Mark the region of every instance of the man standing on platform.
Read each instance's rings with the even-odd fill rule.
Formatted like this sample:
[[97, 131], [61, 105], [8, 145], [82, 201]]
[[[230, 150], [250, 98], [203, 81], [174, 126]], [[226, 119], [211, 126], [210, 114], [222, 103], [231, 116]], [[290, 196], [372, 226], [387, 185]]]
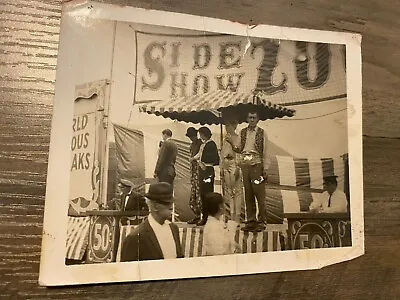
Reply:
[[[247, 121], [249, 126], [241, 130], [240, 135], [240, 145], [235, 145], [231, 138], [227, 137], [226, 141], [231, 144], [234, 151], [241, 154], [239, 156], [239, 161], [242, 172], [245, 195], [246, 213], [246, 225], [241, 229], [244, 231], [264, 231], [266, 223], [265, 186], [268, 174], [268, 170], [270, 162], [267, 151], [267, 146], [268, 138], [266, 133], [262, 128], [258, 127], [259, 117], [257, 110], [255, 109], [248, 113]], [[256, 203], [255, 199], [257, 199], [258, 209], [258, 220], [256, 214]]]
[[154, 176], [160, 182], [169, 182], [173, 187], [173, 182], [176, 175], [175, 169], [175, 165], [177, 154], [177, 146], [173, 140], [171, 139], [172, 135], [172, 131], [169, 129], [164, 129], [162, 133], [163, 142], [160, 149], [158, 158], [155, 169]]
[[121, 261], [137, 261], [182, 258], [183, 253], [179, 237], [179, 230], [176, 225], [168, 221], [172, 214], [173, 202], [173, 193], [172, 186], [168, 183], [164, 182], [156, 183], [150, 185], [148, 193], [145, 194], [146, 198], [146, 202], [149, 207], [150, 213], [147, 219], [145, 220], [128, 235], [122, 246], [121, 257]]
[[331, 175], [332, 176], [327, 176], [323, 178], [324, 182], [324, 192], [312, 202], [309, 208], [311, 212], [328, 213], [346, 213], [348, 204], [346, 194], [342, 191], [337, 189], [337, 176]]

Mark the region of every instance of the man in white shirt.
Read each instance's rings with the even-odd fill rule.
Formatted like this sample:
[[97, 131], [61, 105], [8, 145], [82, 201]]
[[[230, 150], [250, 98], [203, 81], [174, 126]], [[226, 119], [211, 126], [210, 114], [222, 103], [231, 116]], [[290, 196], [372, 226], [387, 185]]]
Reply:
[[323, 178], [324, 182], [324, 187], [325, 191], [318, 197], [312, 202], [309, 208], [311, 212], [322, 213], [347, 213], [347, 204], [348, 206], [347, 198], [344, 192], [337, 189], [337, 176], [333, 175], [334, 176], [327, 176]]
[[119, 209], [122, 211], [148, 212], [148, 207], [145, 202], [145, 197], [137, 192], [133, 190], [134, 184], [130, 181], [125, 179], [121, 179], [118, 185], [118, 187], [120, 194], [120, 198]]
[[180, 242], [178, 226], [168, 221], [172, 214], [173, 200], [173, 190], [171, 184], [165, 182], [161, 182], [150, 185], [148, 193], [145, 194], [147, 203], [149, 207], [150, 213], [147, 219], [141, 223], [138, 227], [133, 230], [125, 240], [122, 246], [121, 257], [121, 261], [134, 261], [151, 260], [181, 258], [184, 257]]
[[[240, 145], [235, 145], [231, 139], [227, 136], [226, 141], [231, 144], [234, 151], [240, 154], [239, 163], [242, 171], [245, 196], [246, 212], [246, 226], [241, 229], [245, 231], [261, 231], [265, 229], [266, 221], [265, 186], [268, 174], [268, 170], [270, 163], [267, 146], [268, 140], [267, 134], [262, 128], [258, 127], [259, 117], [257, 110], [248, 111], [248, 127], [242, 129], [240, 133]], [[258, 205], [258, 218], [255, 214]], [[257, 198], [257, 207], [256, 205]]]

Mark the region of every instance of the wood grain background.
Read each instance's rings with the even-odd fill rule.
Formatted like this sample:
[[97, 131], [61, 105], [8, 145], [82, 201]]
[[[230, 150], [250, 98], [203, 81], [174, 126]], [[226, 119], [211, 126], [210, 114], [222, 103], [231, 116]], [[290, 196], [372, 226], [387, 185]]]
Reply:
[[396, 0], [336, 0], [289, 1], [245, 0], [203, 0], [101, 1], [111, 3], [195, 14], [255, 24], [259, 23], [329, 30], [351, 31], [363, 34], [363, 85], [365, 214], [366, 253], [363, 257], [320, 270], [230, 277], [224, 278], [179, 280], [147, 283], [97, 285], [68, 288], [44, 288], [37, 285], [46, 176], [61, 8], [61, 1], [52, 0], [0, 0], [0, 240], [0, 297], [15, 299], [39, 299], [48, 298], [69, 299], [80, 298], [106, 299], [282, 299], [398, 299], [400, 295], [400, 190], [398, 183], [400, 176], [400, 121], [398, 117], [400, 96], [400, 6]]

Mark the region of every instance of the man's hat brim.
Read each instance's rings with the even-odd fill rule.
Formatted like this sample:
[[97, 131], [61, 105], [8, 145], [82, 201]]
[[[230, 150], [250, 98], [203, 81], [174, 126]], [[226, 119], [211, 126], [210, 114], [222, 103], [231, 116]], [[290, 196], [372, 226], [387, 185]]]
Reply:
[[329, 175], [331, 176], [327, 176], [323, 177], [323, 180], [326, 182], [336, 182], [338, 177], [339, 176], [333, 175]]
[[160, 183], [155, 183], [150, 185], [148, 190], [146, 194], [145, 192], [145, 197], [150, 200], [153, 201], [161, 203], [173, 203], [173, 190], [172, 186], [168, 183], [164, 182], [158, 182]]
[[173, 195], [169, 196], [163, 196], [146, 193], [145, 192], [145, 197], [150, 200], [156, 202], [166, 204], [172, 203], [174, 202]]
[[128, 180], [124, 179], [121, 179], [119, 183], [123, 186], [125, 187], [129, 187], [130, 188], [134, 186], [134, 184]]

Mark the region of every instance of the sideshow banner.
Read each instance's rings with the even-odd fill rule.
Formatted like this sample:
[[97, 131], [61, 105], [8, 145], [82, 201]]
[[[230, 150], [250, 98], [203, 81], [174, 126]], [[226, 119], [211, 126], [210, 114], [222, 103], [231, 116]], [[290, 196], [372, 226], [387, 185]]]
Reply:
[[69, 203], [70, 203], [69, 214], [74, 215], [90, 210], [94, 210], [98, 209], [101, 202], [101, 188], [100, 183], [102, 176], [102, 159], [104, 154], [102, 144], [106, 130], [103, 125], [104, 110], [103, 106], [105, 94], [106, 81], [99, 81], [86, 84], [77, 87], [74, 104], [74, 114], [72, 122], [72, 137], [70, 146], [71, 148], [70, 184]]
[[135, 103], [142, 103], [198, 95], [220, 90], [243, 94], [262, 93], [264, 99], [275, 104], [294, 104], [316, 102], [342, 98], [346, 96], [345, 68], [345, 49], [343, 45], [286, 41], [225, 35], [168, 35], [147, 33], [136, 31], [136, 68]]

